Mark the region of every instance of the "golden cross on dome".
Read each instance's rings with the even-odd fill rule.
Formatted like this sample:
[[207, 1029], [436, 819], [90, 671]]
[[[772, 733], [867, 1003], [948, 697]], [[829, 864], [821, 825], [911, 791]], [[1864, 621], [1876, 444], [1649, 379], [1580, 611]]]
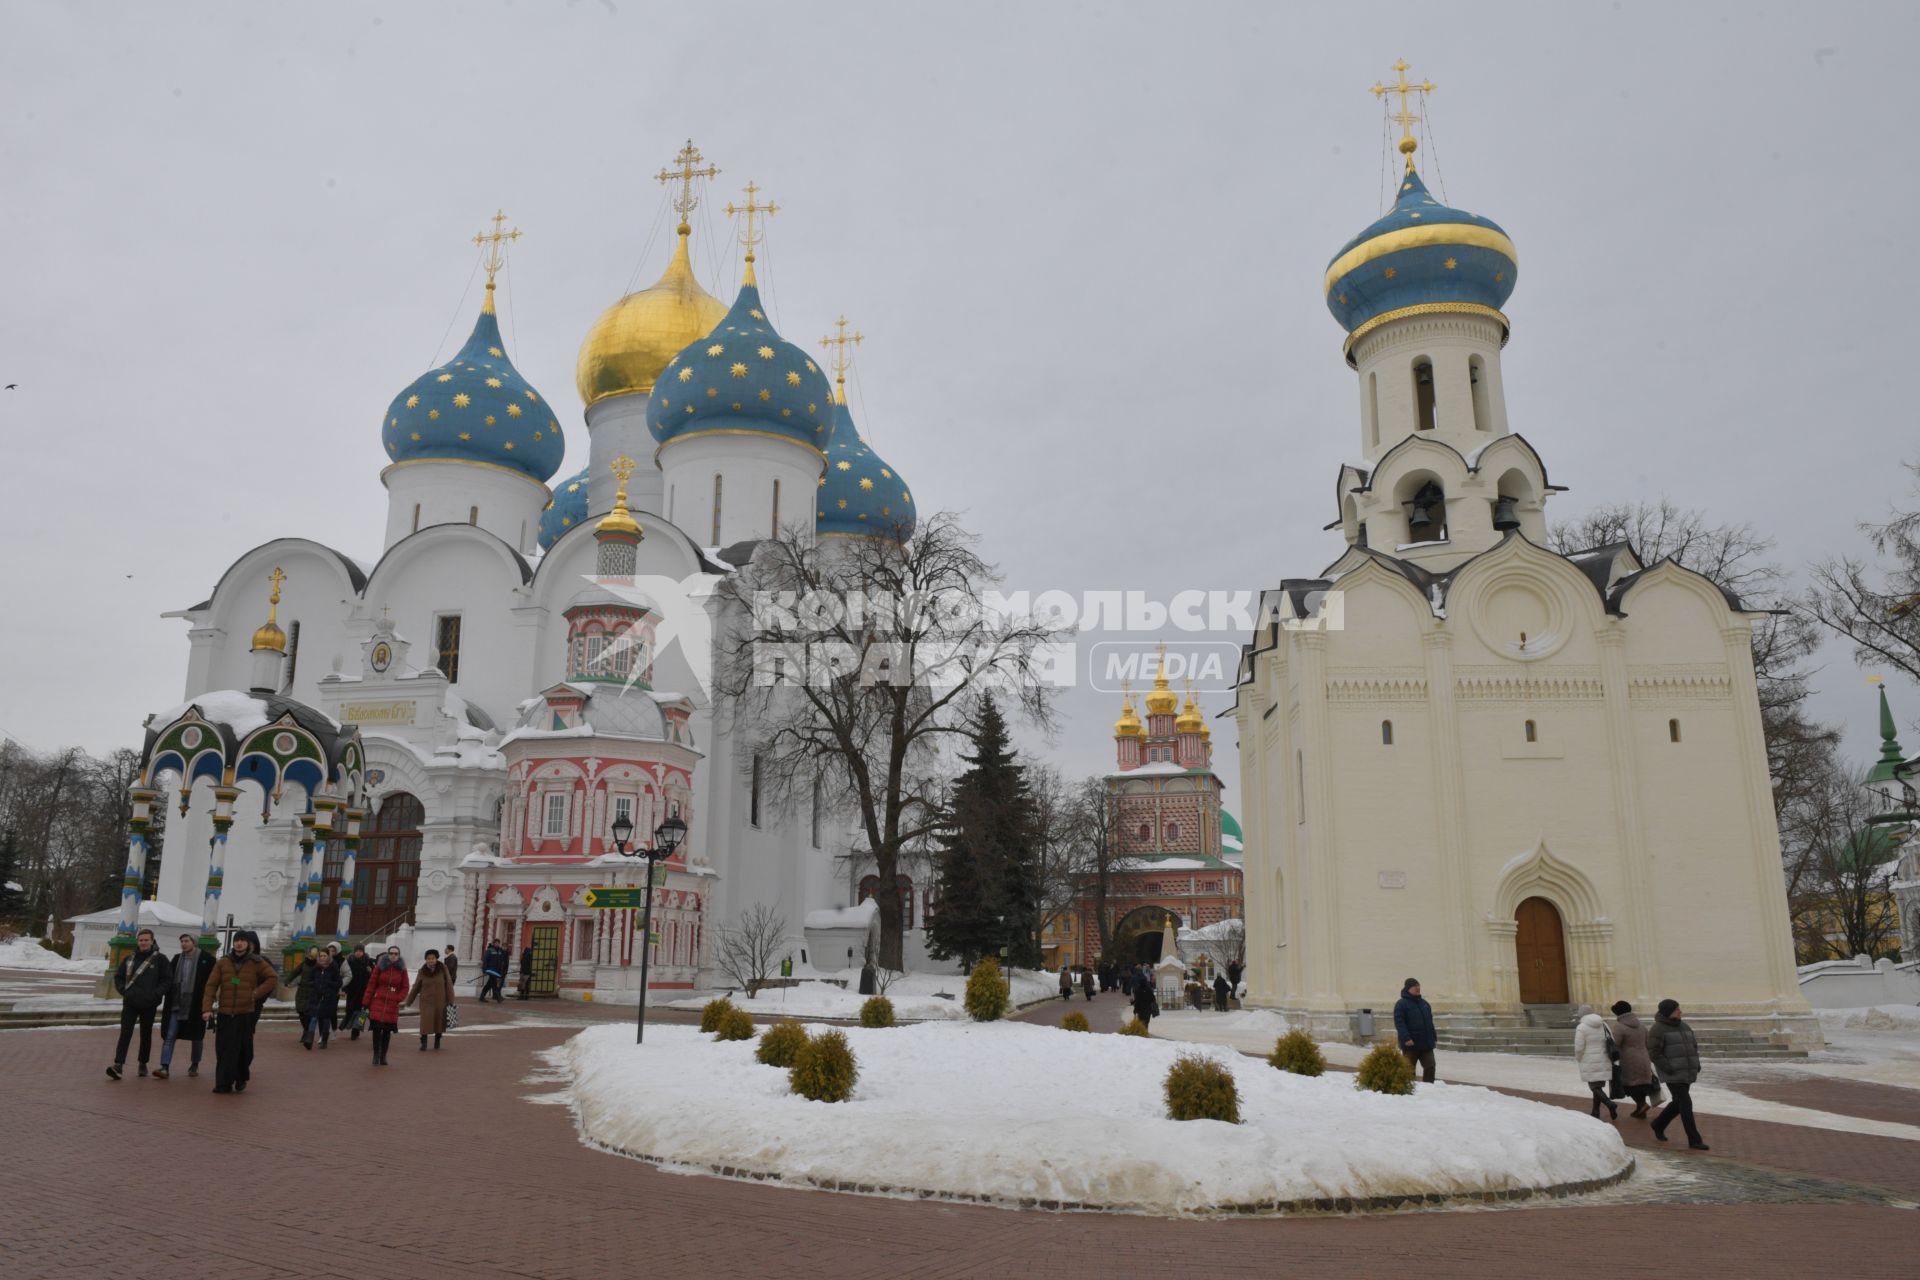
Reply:
[[848, 321], [843, 315], [835, 321], [837, 331], [835, 335], [824, 337], [820, 340], [820, 345], [829, 351], [831, 367], [835, 376], [836, 386], [835, 403], [845, 404], [844, 385], [845, 375], [852, 362], [852, 348], [864, 341], [864, 335], [856, 331], [851, 334], [847, 332]]
[[495, 277], [506, 261], [504, 250], [504, 245], [521, 237], [522, 233], [518, 228], [508, 231], [502, 229], [507, 215], [498, 210], [491, 220], [493, 228], [491, 232], [476, 233], [473, 237], [473, 244], [486, 247], [486, 255], [483, 265], [488, 274], [487, 287], [490, 291], [494, 288]]
[[1429, 81], [1413, 84], [1408, 82], [1404, 73], [1409, 68], [1403, 58], [1396, 61], [1393, 68], [1397, 74], [1397, 84], [1385, 85], [1377, 82], [1370, 91], [1377, 97], [1383, 99], [1389, 94], [1397, 94], [1399, 99], [1398, 111], [1389, 112], [1389, 119], [1400, 125], [1403, 131], [1398, 148], [1406, 157], [1406, 166], [1410, 172], [1414, 166], [1413, 155], [1419, 145], [1413, 133], [1413, 125], [1422, 118], [1410, 109], [1409, 96], [1417, 92], [1423, 97], [1437, 87]]
[[612, 461], [609, 465], [609, 469], [619, 482], [620, 489], [624, 491], [630, 476], [637, 467], [636, 461], [623, 454]]
[[277, 567], [267, 576], [272, 585], [270, 597], [270, 621], [272, 621], [274, 612], [281, 598], [281, 586], [287, 577], [281, 568]]
[[739, 216], [743, 217], [741, 240], [746, 250], [743, 284], [754, 283], [753, 264], [755, 260], [754, 248], [764, 237], [764, 227], [756, 233], [756, 219], [760, 216], [771, 216], [780, 210], [774, 202], [759, 203], [756, 198], [761, 189], [750, 180], [744, 189], [747, 199], [744, 205], [728, 204], [723, 211], [730, 217]]
[[680, 182], [680, 192], [671, 203], [680, 216], [682, 229], [686, 227], [688, 217], [698, 202], [693, 185], [696, 179], [713, 179], [720, 171], [710, 163], [703, 169], [701, 165], [706, 159], [690, 139], [673, 161], [678, 168], [663, 168], [655, 179], [663, 184]]

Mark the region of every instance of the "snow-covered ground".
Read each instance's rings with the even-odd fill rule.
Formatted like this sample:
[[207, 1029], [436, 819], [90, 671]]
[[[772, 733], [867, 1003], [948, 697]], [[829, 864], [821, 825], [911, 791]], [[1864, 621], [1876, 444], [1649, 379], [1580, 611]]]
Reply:
[[1294, 1077], [1228, 1051], [1197, 1049], [1230, 1067], [1240, 1090], [1242, 1124], [1165, 1120], [1162, 1081], [1173, 1060], [1194, 1046], [1004, 1022], [930, 1023], [884, 1030], [847, 1029], [860, 1074], [850, 1102], [812, 1103], [790, 1093], [785, 1072], [755, 1062], [753, 1041], [720, 1043], [688, 1026], [652, 1027], [639, 1048], [623, 1026], [588, 1029], [555, 1052], [571, 1074], [570, 1098], [585, 1139], [610, 1149], [693, 1169], [726, 1168], [803, 1183], [851, 1182], [886, 1190], [1002, 1200], [1052, 1200], [1162, 1214], [1194, 1213], [1229, 1205], [1551, 1186], [1612, 1176], [1627, 1169], [1631, 1159], [1613, 1127], [1578, 1114], [1466, 1086], [1422, 1086], [1412, 1098], [1359, 1093], [1350, 1076]]
[[[1878, 1135], [1920, 1141], [1920, 1126], [1865, 1119], [1754, 1098], [1727, 1086], [1738, 1080], [1749, 1081], [1773, 1076], [1790, 1080], [1804, 1072], [1888, 1084], [1902, 1083], [1855, 1064], [1823, 1062], [1818, 1054], [1811, 1060], [1706, 1062], [1691, 1095], [1704, 1127], [1713, 1114], [1825, 1129]], [[1564, 1060], [1510, 1054], [1438, 1052], [1437, 1073], [1441, 1080], [1585, 1098], [1586, 1091], [1572, 1060], [1570, 1031], [1568, 1055]], [[1263, 1056], [1271, 1051], [1274, 1037], [1263, 1032], [1234, 1031], [1227, 1016], [1194, 1011], [1174, 1011], [1153, 1019], [1150, 1030], [1155, 1037], [1224, 1046]], [[1320, 1045], [1329, 1064], [1355, 1067], [1366, 1050], [1357, 1045], [1324, 1042]], [[1914, 1049], [1903, 1074], [1911, 1074], [1920, 1088], [1920, 1037], [1914, 1037]]]
[[[802, 981], [797, 986], [769, 988], [750, 999], [736, 992], [728, 998], [756, 1016], [856, 1020], [867, 997], [858, 994], [858, 969], [831, 975], [847, 982], [844, 987], [830, 981]], [[962, 1020], [968, 1016], [964, 1007], [965, 975], [908, 973], [891, 984], [886, 993], [900, 1021]], [[1057, 997], [1057, 977], [1026, 970], [1015, 970], [1011, 984], [1015, 1007]], [[704, 992], [669, 1002], [668, 1008], [697, 1010], [719, 993]]]
[[97, 975], [105, 968], [104, 961], [88, 959], [67, 959], [41, 946], [38, 939], [22, 935], [17, 935], [0, 942], [0, 968], [27, 969], [53, 972]]

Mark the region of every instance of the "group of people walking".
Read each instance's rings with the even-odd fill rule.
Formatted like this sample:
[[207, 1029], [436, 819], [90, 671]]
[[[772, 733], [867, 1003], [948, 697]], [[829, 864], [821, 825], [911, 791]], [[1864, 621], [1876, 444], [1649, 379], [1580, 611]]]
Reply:
[[[153, 930], [141, 929], [134, 947], [114, 971], [114, 985], [122, 999], [119, 1036], [108, 1077], [122, 1080], [133, 1036], [138, 1032], [138, 1075], [148, 1076], [154, 1021], [159, 1018], [163, 1035], [155, 1079], [168, 1080], [177, 1043], [183, 1039], [190, 1045], [189, 1078], [200, 1075], [206, 1031], [215, 1031], [215, 1094], [244, 1093], [250, 1079], [254, 1038], [263, 1005], [281, 985], [278, 973], [261, 953], [258, 935], [250, 930], [235, 931], [226, 954], [215, 959], [192, 934], [179, 934], [179, 952], [170, 958], [159, 949]], [[306, 1050], [328, 1050], [333, 1032], [343, 1030], [355, 1041], [364, 1029], [371, 1032], [374, 1066], [385, 1066], [403, 1009], [419, 1006], [419, 1049], [440, 1049], [444, 1035], [457, 1020], [455, 993], [458, 961], [451, 947], [444, 958], [432, 948], [411, 980], [399, 948], [391, 945], [375, 959], [359, 944], [344, 952], [337, 942], [309, 949], [288, 977], [301, 1027], [300, 1043]]]
[[[1644, 1118], [1664, 1087], [1669, 1099], [1650, 1124], [1656, 1139], [1667, 1141], [1666, 1130], [1677, 1118], [1694, 1150], [1709, 1150], [1698, 1129], [1689, 1090], [1700, 1074], [1700, 1057], [1694, 1029], [1683, 1020], [1678, 1001], [1663, 998], [1650, 1028], [1642, 1023], [1626, 1000], [1613, 1003], [1611, 1025], [1585, 1003], [1577, 1008], [1572, 1051], [1579, 1071], [1591, 1094], [1591, 1115], [1597, 1119], [1604, 1106], [1611, 1121], [1619, 1118], [1618, 1098], [1631, 1098], [1635, 1104], [1631, 1118]], [[1437, 1034], [1434, 1018], [1417, 979], [1408, 978], [1394, 1009], [1395, 1041], [1411, 1066], [1419, 1068], [1425, 1083], [1434, 1083]]]

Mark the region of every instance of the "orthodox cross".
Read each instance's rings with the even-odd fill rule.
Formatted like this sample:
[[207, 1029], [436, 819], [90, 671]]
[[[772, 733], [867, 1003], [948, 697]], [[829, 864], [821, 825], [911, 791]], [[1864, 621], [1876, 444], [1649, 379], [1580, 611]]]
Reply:
[[623, 453], [609, 464], [609, 469], [618, 481], [619, 491], [615, 501], [617, 506], [624, 506], [627, 484], [630, 476], [637, 467], [635, 461]]
[[744, 205], [727, 204], [724, 211], [729, 217], [743, 216], [743, 226], [741, 239], [746, 251], [745, 257], [746, 267], [744, 283], [753, 283], [754, 246], [764, 238], [764, 227], [756, 232], [756, 218], [760, 216], [771, 216], [780, 210], [774, 202], [758, 203], [756, 196], [762, 190], [750, 181], [744, 189], [747, 199]]
[[852, 363], [852, 348], [864, 341], [864, 335], [856, 331], [850, 334], [846, 331], [849, 321], [843, 315], [835, 321], [837, 331], [835, 335], [823, 337], [819, 344], [828, 351], [836, 383], [836, 403], [845, 404], [844, 387], [845, 376]]
[[268, 576], [271, 585], [269, 623], [276, 622], [277, 606], [281, 598], [281, 585], [287, 578], [281, 568], [277, 567]]
[[1370, 91], [1377, 97], [1383, 99], [1389, 94], [1396, 94], [1400, 100], [1398, 110], [1389, 113], [1389, 118], [1404, 130], [1397, 148], [1405, 155], [1408, 171], [1414, 168], [1413, 155], [1418, 145], [1413, 133], [1413, 126], [1422, 118], [1410, 109], [1409, 100], [1411, 94], [1418, 93], [1423, 97], [1437, 87], [1429, 81], [1414, 84], [1408, 83], [1404, 73], [1409, 67], [1402, 58], [1393, 65], [1398, 77], [1396, 84], [1386, 85], [1377, 82]]
[[502, 229], [507, 215], [498, 210], [491, 220], [493, 225], [492, 232], [475, 233], [473, 243], [477, 246], [486, 246], [486, 256], [483, 263], [488, 275], [487, 288], [493, 290], [496, 274], [505, 265], [504, 244], [519, 239], [522, 233], [518, 228], [508, 231]]
[[700, 167], [705, 158], [690, 139], [675, 158], [676, 169], [663, 168], [655, 179], [663, 184], [680, 183], [680, 193], [672, 199], [672, 205], [679, 215], [683, 228], [687, 223], [688, 216], [699, 203], [693, 185], [696, 179], [713, 179], [720, 171], [709, 163], [704, 169]]

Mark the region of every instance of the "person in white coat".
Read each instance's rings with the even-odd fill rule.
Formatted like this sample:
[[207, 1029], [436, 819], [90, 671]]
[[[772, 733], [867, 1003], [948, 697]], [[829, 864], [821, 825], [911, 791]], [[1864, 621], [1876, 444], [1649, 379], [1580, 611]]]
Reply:
[[1597, 1119], [1603, 1105], [1608, 1109], [1610, 1120], [1618, 1120], [1618, 1107], [1607, 1095], [1613, 1069], [1612, 1041], [1604, 1020], [1596, 1014], [1590, 1005], [1583, 1004], [1578, 1009], [1574, 1040], [1574, 1055], [1581, 1078], [1589, 1087], [1592, 1097], [1591, 1115]]

